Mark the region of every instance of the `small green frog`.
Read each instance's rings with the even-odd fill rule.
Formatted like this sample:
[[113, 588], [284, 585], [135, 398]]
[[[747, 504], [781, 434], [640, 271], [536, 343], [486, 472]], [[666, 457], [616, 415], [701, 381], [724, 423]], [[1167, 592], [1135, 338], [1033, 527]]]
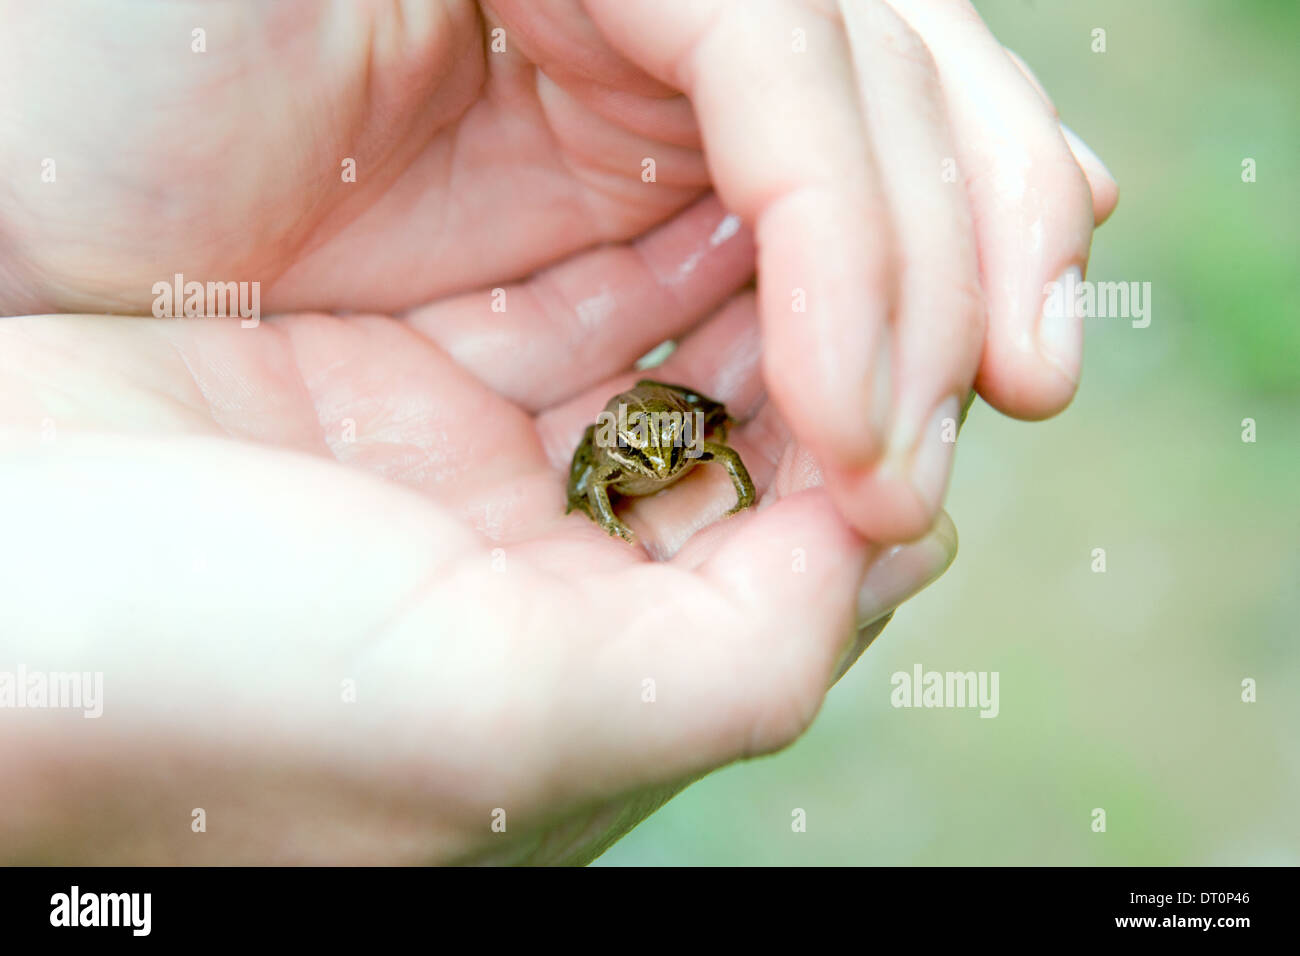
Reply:
[[724, 404], [685, 387], [648, 380], [640, 380], [633, 389], [613, 396], [596, 423], [588, 427], [573, 456], [568, 484], [566, 514], [578, 508], [611, 534], [633, 542], [633, 533], [614, 513], [609, 495], [638, 496], [655, 493], [675, 483], [700, 463], [717, 462], [727, 468], [737, 492], [737, 504], [727, 512], [729, 516], [755, 503], [755, 487], [738, 453], [724, 442], [731, 421]]

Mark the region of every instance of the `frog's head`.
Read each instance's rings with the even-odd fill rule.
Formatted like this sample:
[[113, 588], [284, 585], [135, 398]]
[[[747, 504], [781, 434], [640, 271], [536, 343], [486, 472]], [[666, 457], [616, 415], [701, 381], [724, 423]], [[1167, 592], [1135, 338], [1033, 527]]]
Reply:
[[692, 428], [679, 411], [666, 409], [642, 409], [627, 415], [619, 424], [616, 445], [608, 449], [609, 455], [626, 471], [655, 481], [668, 481], [693, 464], [698, 455], [692, 454]]

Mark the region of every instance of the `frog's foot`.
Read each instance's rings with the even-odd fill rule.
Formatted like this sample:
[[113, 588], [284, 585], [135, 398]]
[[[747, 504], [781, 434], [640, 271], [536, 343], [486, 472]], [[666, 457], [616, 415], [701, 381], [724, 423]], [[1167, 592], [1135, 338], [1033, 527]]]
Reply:
[[703, 461], [715, 461], [726, 468], [731, 479], [737, 495], [736, 504], [725, 513], [724, 517], [729, 517], [753, 505], [756, 499], [756, 490], [751, 478], [739, 455], [735, 450], [724, 444], [713, 442], [705, 442]]
[[756, 501], [756, 490], [738, 455], [735, 460], [736, 470], [733, 474], [733, 482], [737, 495], [737, 500], [734, 506], [725, 513], [724, 517], [729, 517], [754, 505]]
[[755, 503], [752, 496], [748, 498], [738, 501], [736, 505], [724, 513], [723, 517], [729, 517], [734, 515], [741, 511], [750, 507]]
[[606, 532], [612, 537], [619, 537], [629, 543], [635, 543], [635, 535], [629, 527], [617, 519], [607, 521], [599, 522]]
[[611, 474], [591, 482], [588, 492], [588, 506], [586, 510], [590, 517], [610, 535], [620, 537], [631, 544], [634, 540], [633, 532], [617, 518], [609, 498], [607, 483], [611, 477], [616, 478], [619, 473], [615, 470]]
[[724, 513], [723, 517], [730, 517], [754, 505], [756, 499], [751, 492], [750, 494], [742, 495], [734, 506]]

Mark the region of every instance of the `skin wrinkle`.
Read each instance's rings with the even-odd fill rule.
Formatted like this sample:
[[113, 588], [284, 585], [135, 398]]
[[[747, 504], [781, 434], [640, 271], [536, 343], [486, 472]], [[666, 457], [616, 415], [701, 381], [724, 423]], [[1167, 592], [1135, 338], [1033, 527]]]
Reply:
[[[320, 415], [318, 402], [307, 382], [300, 361], [300, 355], [290, 330], [273, 317], [262, 321], [256, 329], [242, 330], [238, 334], [274, 336], [276, 353], [288, 359], [293, 375], [291, 380], [295, 391], [305, 407], [313, 411], [312, 419], [316, 424], [315, 441], [303, 443], [299, 429], [294, 430], [295, 439], [294, 446], [299, 450], [338, 460], [338, 455], [326, 436]], [[185, 365], [199, 392], [207, 403], [214, 420], [232, 438], [247, 438], [251, 436], [234, 431], [217, 417], [213, 403], [198, 382], [198, 374], [188, 356], [171, 337], [167, 336], [169, 343]]]
[[[607, 119], [589, 108], [539, 68], [534, 68], [537, 76], [536, 99], [560, 154], [571, 172], [587, 174], [602, 174], [607, 181], [623, 184], [625, 192], [641, 187], [639, 158], [654, 157], [659, 168], [673, 170], [680, 168], [687, 172], [684, 183], [657, 180], [657, 185], [678, 188], [706, 187], [709, 181], [701, 149], [677, 146], [662, 139], [637, 133], [622, 123]], [[603, 135], [598, 138], [590, 133], [593, 126], [600, 126]], [[590, 149], [593, 140], [599, 142], [600, 149]], [[630, 165], [627, 160], [636, 157], [638, 161]]]
[[[323, 449], [337, 460], [342, 461], [338, 453], [335, 443], [331, 441], [326, 432], [324, 417], [321, 413], [322, 409], [309, 383], [301, 362], [301, 355], [294, 345], [292, 331], [286, 330], [284, 334], [289, 345], [290, 358], [297, 376], [298, 385], [307, 405], [316, 411], [315, 419], [318, 427], [317, 436]], [[317, 374], [331, 373], [344, 367], [348, 360], [343, 357], [323, 367]]]
[[687, 41], [675, 56], [670, 57], [666, 74], [675, 81], [674, 85], [683, 90], [695, 89], [697, 73], [696, 63], [700, 55], [700, 50], [712, 36], [730, 9], [729, 4], [719, 3], [713, 9], [709, 21], [705, 23], [698, 34]]
[[[578, 190], [582, 211], [588, 221], [599, 223], [596, 231], [598, 236], [608, 238], [616, 234], [613, 224], [604, 216], [598, 214], [591, 201], [590, 190], [597, 188], [586, 174], [584, 169], [574, 165], [568, 151], [560, 141], [551, 122], [546, 98], [542, 93], [540, 87], [542, 83], [549, 82], [540, 69], [534, 67], [533, 97], [538, 111], [548, 120], [544, 124], [556, 154], [565, 169], [574, 180], [588, 188]], [[581, 250], [575, 249], [569, 254], [576, 254]]]
[[171, 336], [163, 335], [164, 340], [185, 369], [194, 388], [195, 393], [199, 399], [199, 405], [206, 408], [208, 419], [216, 429], [223, 433], [225, 437], [232, 438], [238, 437], [234, 431], [222, 421], [218, 419], [212, 402], [200, 383], [198, 375], [194, 367], [185, 353]]
[[[389, 172], [380, 180], [386, 180], [391, 191], [431, 152], [446, 156], [442, 180], [445, 184], [444, 194], [450, 197], [449, 202], [437, 205], [443, 216], [439, 227], [428, 231], [438, 234], [449, 233], [446, 227], [456, 195], [457, 158], [464, 119], [482, 102], [482, 95], [489, 87], [489, 76], [485, 60], [480, 60], [476, 83], [460, 91], [461, 106], [448, 114], [440, 114], [438, 123], [415, 123], [426, 128], [428, 134], [413, 147], [408, 144], [409, 158], [400, 168], [392, 168], [392, 156], [402, 143], [395, 136], [387, 151], [375, 157], [366, 157], [374, 169]], [[382, 195], [370, 207], [363, 207], [344, 219], [333, 216], [342, 203], [326, 209], [295, 252], [299, 258], [276, 276], [275, 280], [296, 272], [296, 266], [310, 254], [328, 246], [334, 239], [345, 234], [382, 204]], [[378, 24], [370, 20], [371, 40], [367, 46], [365, 103], [374, 101], [375, 30]], [[428, 82], [435, 85], [460, 73], [464, 72], [465, 58], [449, 54], [433, 58], [447, 67]], [[449, 13], [443, 9], [443, 46], [451, 44], [457, 33]], [[481, 36], [477, 26], [482, 23], [477, 6], [471, 4], [476, 28], [465, 32], [473, 42]], [[352, 135], [350, 143], [369, 142], [375, 138], [363, 127]], [[268, 298], [273, 298], [277, 290], [275, 281], [268, 284]], [[444, 149], [438, 149], [438, 141], [445, 136], [449, 141]], [[316, 206], [324, 206], [324, 197], [319, 197]], [[339, 305], [321, 302], [322, 306]], [[333, 184], [332, 174], [327, 180]]]
[[678, 93], [664, 99], [650, 99], [628, 92], [594, 84], [569, 84], [565, 91], [574, 101], [608, 123], [621, 125], [630, 132], [644, 139], [700, 153], [703, 146], [690, 102], [683, 94]]
[[587, 342], [585, 331], [581, 328], [581, 324], [572, 322], [570, 318], [574, 313], [561, 289], [557, 287], [553, 272], [544, 269], [533, 275], [527, 283], [517, 287], [528, 294], [540, 308], [544, 321], [553, 328], [565, 332], [566, 345], [579, 354], [587, 354], [584, 346]]
[[647, 255], [647, 249], [644, 241], [635, 241], [628, 246], [646, 273], [653, 281], [655, 291], [668, 297], [670, 309], [679, 313], [686, 313], [692, 311], [688, 302], [682, 295], [680, 278], [680, 272], [672, 280], [667, 276], [662, 268], [656, 266]]

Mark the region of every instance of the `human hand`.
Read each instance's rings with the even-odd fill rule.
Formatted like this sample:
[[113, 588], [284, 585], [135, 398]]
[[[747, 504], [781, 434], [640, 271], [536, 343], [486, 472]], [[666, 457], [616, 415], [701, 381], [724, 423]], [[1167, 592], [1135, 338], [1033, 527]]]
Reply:
[[[407, 323], [379, 316], [286, 315], [245, 330], [234, 322], [67, 316], [7, 319], [0, 326], [0, 655], [35, 671], [103, 672], [102, 714], [6, 708], [0, 721], [0, 844], [10, 862], [291, 863], [581, 862], [592, 858], [689, 780], [727, 762], [784, 746], [809, 724], [827, 689], [884, 623], [881, 616], [945, 569], [956, 547], [946, 517], [928, 538], [900, 549], [870, 545], [844, 524], [774, 407], [762, 399], [753, 297], [741, 296], [686, 339], [659, 373], [717, 393], [744, 422], [732, 435], [762, 495], [759, 507], [696, 531], [730, 505], [734, 492], [721, 469], [697, 469], [666, 495], [632, 502], [627, 517], [655, 558], [560, 510], [569, 452], [602, 403], [636, 376], [626, 370], [533, 413], [498, 395]], [[581, 355], [566, 364], [537, 365], [523, 390], [578, 379]], [[448, 306], [437, 317], [446, 335], [475, 322]], [[564, 330], [537, 328], [529, 347], [543, 349]], [[700, 209], [700, 245], [715, 257], [708, 219]], [[677, 238], [682, 260], [707, 254]], [[190, 830], [194, 809], [203, 808], [206, 832]]]
[[[792, 432], [820, 461], [831, 498], [854, 527], [876, 541], [915, 537], [931, 525], [946, 487], [953, 445], [934, 434], [973, 380], [986, 400], [1012, 416], [1042, 418], [1064, 407], [1076, 387], [1081, 351], [1081, 320], [1039, 323], [1044, 284], [1085, 263], [1092, 229], [1115, 206], [1116, 185], [1089, 150], [1063, 132], [1032, 78], [995, 42], [967, 4], [922, 0], [796, 3], [717, 0], [367, 4], [128, 8], [7, 1], [0, 59], [0, 113], [12, 117], [0, 163], [11, 190], [0, 201], [0, 311], [103, 309], [148, 312], [153, 283], [179, 273], [202, 280], [263, 281], [266, 309], [396, 310], [461, 294], [479, 304], [478, 335], [461, 348], [483, 349], [499, 338], [487, 291], [598, 243], [638, 238], [712, 188], [756, 233], [765, 379]], [[633, 304], [663, 309], [663, 302], [625, 301], [597, 286], [587, 300], [531, 286], [559, 315], [582, 317], [571, 345], [602, 361], [599, 343], [628, 329], [611, 318]], [[499, 391], [529, 407], [553, 397], [541, 383], [527, 396], [488, 376]], [[649, 320], [645, 327], [676, 336], [700, 317], [681, 313], [677, 326]], [[506, 53], [484, 52], [491, 30], [505, 29]], [[206, 29], [206, 53], [191, 52], [192, 29]], [[40, 181], [45, 158], [57, 161], [56, 182]], [[357, 182], [343, 182], [340, 165], [355, 159]], [[642, 181], [644, 158], [655, 159], [656, 182]]]

